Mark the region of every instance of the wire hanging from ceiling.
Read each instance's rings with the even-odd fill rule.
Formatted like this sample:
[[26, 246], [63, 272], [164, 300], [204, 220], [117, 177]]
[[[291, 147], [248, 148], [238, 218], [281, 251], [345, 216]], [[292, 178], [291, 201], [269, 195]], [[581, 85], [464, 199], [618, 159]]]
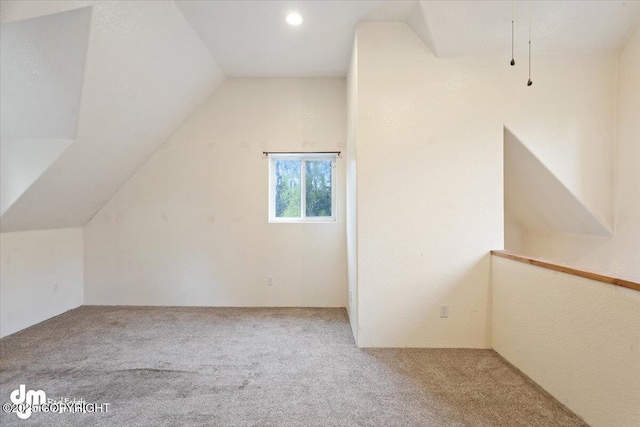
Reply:
[[533, 83], [531, 79], [531, 1], [529, 0], [528, 4], [528, 8], [529, 30], [529, 37], [528, 46], [529, 50], [528, 67], [528, 73], [529, 77], [528, 79], [527, 86], [531, 86]]
[[511, 67], [515, 65], [514, 52], [514, 25], [515, 5], [515, 0], [513, 0], [512, 3], [512, 16], [511, 27], [512, 32], [511, 36], [512, 46], [512, 57], [510, 63]]

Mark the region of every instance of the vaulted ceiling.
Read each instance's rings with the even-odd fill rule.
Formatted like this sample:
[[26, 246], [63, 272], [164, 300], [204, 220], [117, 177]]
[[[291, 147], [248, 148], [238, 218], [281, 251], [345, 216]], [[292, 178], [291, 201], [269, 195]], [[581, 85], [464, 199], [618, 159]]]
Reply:
[[[8, 89], [19, 99], [38, 101], [13, 112], [3, 104], [2, 129], [3, 173], [18, 175], [20, 185], [11, 191], [2, 191], [2, 231], [8, 231], [82, 226], [115, 194], [225, 77], [264, 77], [345, 76], [358, 21], [405, 21], [437, 56], [510, 55], [512, 11], [516, 22], [516, 54], [521, 58], [526, 48], [529, 10], [526, 2], [480, 1], [203, 1], [132, 1], [66, 0], [21, 1], [3, 0], [0, 5], [3, 38], [17, 27], [31, 31], [34, 40], [41, 39], [39, 55], [23, 55], [23, 68], [35, 86], [24, 87], [12, 80], [21, 72], [3, 72], [10, 67], [3, 53], [2, 98]], [[640, 18], [640, 2], [627, 1], [531, 2], [533, 54], [602, 54], [618, 51]], [[283, 18], [293, 10], [303, 15], [305, 23], [298, 27], [289, 27]], [[75, 34], [70, 42], [42, 48], [49, 41]], [[47, 69], [50, 75], [36, 72], [44, 63], [58, 64]], [[68, 20], [68, 24], [42, 25], [52, 20]], [[24, 176], [22, 164], [30, 164], [29, 173]]]

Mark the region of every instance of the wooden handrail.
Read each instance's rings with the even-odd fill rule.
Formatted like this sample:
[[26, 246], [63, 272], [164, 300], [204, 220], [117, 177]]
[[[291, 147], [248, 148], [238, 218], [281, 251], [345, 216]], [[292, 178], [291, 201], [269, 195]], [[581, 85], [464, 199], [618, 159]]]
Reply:
[[629, 280], [614, 277], [601, 274], [578, 269], [539, 258], [518, 254], [502, 250], [492, 250], [490, 254], [500, 257], [541, 267], [598, 281], [635, 290], [640, 291], [640, 283]]

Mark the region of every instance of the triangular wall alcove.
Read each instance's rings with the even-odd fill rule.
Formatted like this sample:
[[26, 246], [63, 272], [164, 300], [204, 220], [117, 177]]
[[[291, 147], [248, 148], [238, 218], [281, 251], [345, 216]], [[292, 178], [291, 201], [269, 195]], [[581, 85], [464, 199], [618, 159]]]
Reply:
[[[552, 173], [510, 130], [504, 127], [504, 184], [505, 228], [505, 242], [513, 242], [521, 240], [515, 234], [524, 233], [528, 230], [551, 231], [593, 236], [610, 237], [612, 233], [607, 224], [599, 219]], [[513, 248], [506, 244], [506, 249], [522, 252], [522, 246]]]

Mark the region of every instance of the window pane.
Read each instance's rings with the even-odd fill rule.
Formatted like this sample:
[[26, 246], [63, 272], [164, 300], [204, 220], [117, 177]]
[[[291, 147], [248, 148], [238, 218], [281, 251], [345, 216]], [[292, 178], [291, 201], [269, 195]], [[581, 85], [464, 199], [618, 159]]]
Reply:
[[301, 217], [301, 161], [297, 160], [277, 160], [274, 162], [275, 172], [275, 190], [276, 194], [275, 207], [275, 217]]
[[331, 161], [306, 161], [306, 216], [313, 217], [332, 217], [331, 177], [332, 173], [331, 166]]

